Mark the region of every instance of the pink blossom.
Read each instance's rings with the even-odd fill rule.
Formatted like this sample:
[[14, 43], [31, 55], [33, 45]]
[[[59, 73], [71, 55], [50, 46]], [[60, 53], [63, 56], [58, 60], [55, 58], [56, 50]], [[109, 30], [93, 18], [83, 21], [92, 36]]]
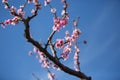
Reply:
[[33, 8], [31, 11], [32, 14], [35, 14], [35, 10]]
[[44, 6], [46, 6], [52, 1], [50, 0], [45, 0], [44, 2]]
[[44, 6], [48, 6], [46, 5], [48, 4], [46, 0], [44, 2]]
[[66, 27], [65, 26], [68, 22], [69, 17], [67, 16], [64, 17], [64, 18], [60, 20], [60, 23], [62, 27]]
[[69, 53], [65, 52], [67, 53], [62, 53], [61, 56], [63, 59], [63, 60], [67, 60], [69, 57]]
[[64, 15], [66, 13], [65, 10], [62, 10], [61, 15]]
[[52, 68], [55, 69], [60, 70], [60, 69], [56, 64], [52, 63]]
[[56, 48], [62, 48], [64, 43], [64, 40], [62, 39], [57, 39], [56, 44], [55, 43]]
[[67, 0], [61, 0], [61, 2], [65, 2]]
[[34, 45], [33, 52], [36, 53], [38, 52], [38, 50]]
[[54, 24], [60, 23], [60, 17], [55, 17], [54, 19], [53, 17]]
[[53, 73], [48, 72], [48, 78], [51, 80], [55, 80], [55, 74]]
[[67, 24], [67, 20], [65, 19], [61, 19], [60, 22], [61, 25], [64, 26]]
[[51, 12], [54, 13], [56, 13], [56, 9], [55, 8], [51, 8]]
[[55, 24], [53, 27], [53, 31], [57, 31], [56, 30], [60, 31], [61, 25], [62, 24], [57, 23], [59, 24]]
[[77, 26], [78, 22], [76, 21], [74, 21], [73, 24], [73, 26]]
[[63, 53], [71, 53], [72, 51], [72, 50], [70, 45], [68, 45], [63, 48]]
[[67, 42], [71, 42], [71, 40], [72, 40], [70, 36], [69, 31], [66, 31], [65, 34], [66, 34], [65, 39]]
[[8, 3], [8, 0], [2, 0], [2, 3]]
[[75, 49], [77, 53], [80, 53], [80, 49], [76, 46], [75, 45]]
[[7, 25], [11, 24], [12, 22], [12, 20], [10, 19], [6, 20], [5, 20], [4, 24]]
[[59, 31], [61, 27], [63, 27], [67, 24], [68, 20], [68, 19], [67, 15], [65, 18], [61, 19], [58, 17], [54, 18], [53, 22], [54, 20], [54, 24], [53, 29], [54, 31], [58, 30]]
[[16, 9], [13, 5], [10, 9], [11, 13], [15, 13]]
[[41, 66], [45, 68], [49, 68], [50, 64], [50, 63], [46, 57], [43, 52], [38, 51], [38, 54], [39, 62], [43, 64]]
[[4, 8], [7, 9], [8, 9], [8, 6], [6, 4]]
[[12, 20], [11, 24], [14, 25], [18, 24], [18, 21], [19, 19], [16, 15]]
[[24, 17], [25, 13], [23, 12], [21, 8], [17, 10], [18, 15], [21, 15], [19, 16]]
[[58, 30], [59, 31], [61, 27], [60, 20], [60, 19], [61, 18], [57, 17], [53, 19], [54, 23], [53, 29], [54, 31]]
[[24, 7], [24, 5], [21, 5], [20, 8], [23, 9]]
[[75, 42], [77, 38], [75, 37], [77, 36], [73, 35], [71, 37], [73, 42]]
[[76, 37], [80, 37], [79, 36], [81, 33], [82, 32], [78, 29], [76, 29], [73, 31], [73, 35], [75, 35]]

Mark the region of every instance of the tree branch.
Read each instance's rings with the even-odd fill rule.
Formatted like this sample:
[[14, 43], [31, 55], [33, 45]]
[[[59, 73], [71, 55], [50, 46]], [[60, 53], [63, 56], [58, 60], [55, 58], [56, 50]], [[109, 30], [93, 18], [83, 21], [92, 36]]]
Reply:
[[27, 20], [25, 20], [23, 21], [25, 26], [25, 31], [24, 29], [25, 33], [25, 37], [29, 43], [33, 44], [34, 46], [38, 48], [38, 50], [42, 52], [55, 64], [60, 67], [60, 69], [69, 74], [77, 77], [80, 78], [88, 80], [91, 80], [91, 77], [87, 77], [84, 73], [76, 71], [72, 69], [71, 69], [68, 67], [64, 65], [53, 57], [46, 49], [41, 46], [38, 42], [31, 38], [30, 34], [30, 30], [29, 21]]

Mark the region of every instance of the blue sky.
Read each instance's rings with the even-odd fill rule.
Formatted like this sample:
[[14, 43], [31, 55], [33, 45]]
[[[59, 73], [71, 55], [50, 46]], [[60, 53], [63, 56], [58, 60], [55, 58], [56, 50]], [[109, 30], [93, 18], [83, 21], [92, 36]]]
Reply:
[[[92, 76], [92, 80], [120, 80], [120, 50], [120, 4], [120, 0], [67, 0], [70, 5], [68, 10], [69, 12], [70, 17], [70, 21], [69, 23], [64, 30], [62, 30], [55, 35], [55, 38], [60, 38], [64, 37], [64, 31], [68, 29], [69, 30], [71, 30], [72, 25], [72, 20], [77, 18], [79, 15], [81, 18], [79, 24], [79, 28], [81, 29], [82, 33], [80, 40], [81, 43], [79, 44], [81, 51], [80, 55], [81, 69], [86, 75], [88, 75]], [[42, 80], [48, 80], [47, 77], [46, 72], [41, 66], [36, 58], [28, 55], [27, 53], [33, 48], [31, 44], [27, 43], [23, 35], [24, 33], [24, 26], [22, 23], [18, 23], [20, 24], [16, 26], [8, 26], [8, 27], [4, 29], [0, 27], [0, 76], [0, 80], [34, 80], [34, 79], [31, 74], [34, 73]], [[43, 8], [40, 12], [39, 10], [39, 15], [35, 19], [31, 21], [30, 26], [31, 24], [31, 32], [33, 37], [37, 40], [43, 42], [45, 42], [52, 29], [53, 21], [52, 23], [53, 16], [50, 12], [49, 7], [43, 7]], [[64, 80], [80, 80], [75, 77], [69, 75], [63, 72], [59, 71], [55, 72], [56, 74], [57, 80], [63, 79]], [[5, 21], [3, 20], [7, 19], [12, 17], [3, 9], [4, 5], [0, 2], [0, 21]], [[60, 15], [61, 7], [62, 5], [57, 0], [53, 0], [52, 5], [56, 7], [58, 10], [58, 15]], [[24, 3], [24, 0], [19, 0], [17, 1], [13, 0], [9, 0], [10, 4], [12, 4], [16, 6], [21, 4]], [[73, 66], [71, 60], [68, 61], [64, 63], [66, 63], [71, 67]], [[81, 42], [85, 39], [89, 42], [86, 46]], [[27, 12], [32, 8], [29, 4], [26, 8]], [[25, 13], [31, 15], [29, 13]]]

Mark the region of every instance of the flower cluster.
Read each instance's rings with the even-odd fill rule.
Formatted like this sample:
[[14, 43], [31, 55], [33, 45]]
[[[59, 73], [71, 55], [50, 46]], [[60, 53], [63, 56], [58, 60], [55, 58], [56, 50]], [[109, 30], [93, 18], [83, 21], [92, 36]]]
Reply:
[[[38, 48], [37, 49], [34, 45], [33, 51], [34, 53], [38, 53], [38, 55], [36, 56], [40, 63], [42, 63], [42, 67], [47, 68], [49, 68], [50, 64], [51, 66], [51, 62], [49, 62], [49, 61], [43, 52], [39, 51]], [[32, 55], [32, 53], [33, 52], [29, 51], [29, 55]]]
[[74, 29], [72, 35], [72, 41], [74, 41], [81, 35], [81, 31], [78, 29]]
[[28, 54], [29, 55], [35, 55], [32, 53], [37, 53], [36, 57], [39, 61], [40, 62], [42, 67], [44, 68], [48, 68], [52, 67], [54, 69], [60, 70], [60, 68], [56, 65], [48, 60], [48, 59], [43, 52], [39, 51], [38, 48], [37, 49], [34, 45], [33, 51], [29, 51]]
[[1, 25], [4, 29], [6, 27], [4, 26], [11, 25], [9, 24], [14, 25], [18, 24], [19, 19], [16, 15], [13, 19], [8, 19], [4, 21]]
[[72, 45], [72, 43], [76, 42], [77, 38], [80, 38], [78, 37], [82, 34], [81, 33], [80, 29], [76, 29], [78, 28], [74, 29], [71, 36], [70, 35], [68, 31], [66, 31], [66, 33], [65, 40], [70, 44], [68, 45]]
[[[35, 55], [37, 59], [38, 59], [41, 64], [42, 67], [47, 69], [48, 73], [48, 78], [51, 80], [55, 80], [55, 74], [50, 72], [49, 68], [51, 67], [52, 68], [57, 70], [61, 70], [57, 65], [49, 61], [49, 60], [44, 53], [38, 50], [39, 49], [34, 46], [33, 51], [29, 51], [28, 54], [29, 55]], [[33, 54], [33, 53], [37, 53], [38, 54]]]
[[44, 53], [39, 51], [38, 52], [38, 58], [40, 63], [42, 63], [42, 67], [47, 68], [49, 68], [50, 64], [51, 64], [48, 60]]
[[[65, 42], [64, 39], [57, 39], [56, 41], [56, 45], [55, 43], [56, 48], [61, 49], [63, 49], [63, 52], [61, 53], [61, 57], [63, 60], [67, 60], [69, 57], [69, 53], [73, 52], [72, 51], [72, 46], [76, 45], [73, 43], [76, 43], [77, 39], [77, 37], [78, 39], [81, 34], [81, 31], [78, 29], [74, 29], [71, 36], [70, 35], [68, 31], [66, 31], [65, 41], [66, 40]], [[78, 53], [79, 49], [77, 48], [75, 48], [77, 51]], [[66, 43], [67, 43], [67, 44], [66, 45]]]
[[56, 17], [52, 20], [54, 21], [53, 30], [54, 31], [58, 30], [59, 31], [61, 27], [66, 27], [64, 26], [68, 23], [68, 19], [69, 19], [67, 15], [66, 17], [61, 19], [60, 17]]

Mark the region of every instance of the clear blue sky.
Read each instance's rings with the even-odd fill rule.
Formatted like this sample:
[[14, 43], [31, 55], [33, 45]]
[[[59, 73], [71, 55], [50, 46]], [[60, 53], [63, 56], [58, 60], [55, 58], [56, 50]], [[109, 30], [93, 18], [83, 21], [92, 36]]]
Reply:
[[[86, 74], [92, 76], [92, 80], [120, 80], [120, 0], [68, 0], [68, 1], [70, 5], [68, 10], [70, 14], [70, 21], [68, 25], [69, 26], [66, 26], [65, 30], [68, 29], [70, 30], [72, 20], [78, 17], [79, 15], [81, 18], [79, 24], [79, 26], [82, 32], [82, 35], [80, 41], [81, 43], [85, 38], [88, 42], [89, 43], [87, 45], [79, 44], [81, 51], [80, 56], [81, 66], [81, 70]], [[27, 53], [33, 48], [31, 44], [27, 43], [23, 35], [24, 33], [24, 26], [21, 22], [19, 25], [15, 26], [8, 26], [8, 27], [4, 29], [0, 27], [0, 80], [34, 80], [34, 79], [31, 74], [34, 73], [42, 80], [48, 80], [47, 77], [46, 72], [41, 66], [36, 58], [28, 55]], [[45, 42], [48, 36], [52, 30], [52, 22], [53, 16], [50, 12], [49, 8], [47, 7], [43, 7], [43, 9], [39, 12], [39, 16], [34, 19], [30, 24], [31, 24], [31, 29], [32, 35], [36, 40], [40, 41]], [[80, 80], [75, 77], [69, 75], [60, 71], [57, 71], [56, 74], [57, 80], [69, 80]], [[6, 19], [12, 17], [8, 15], [7, 11], [4, 11], [3, 7], [4, 7], [2, 3], [0, 1], [0, 21], [2, 21]], [[56, 7], [57, 7], [58, 11], [59, 13], [61, 8], [61, 3], [58, 2], [58, 0], [53, 0], [52, 5]], [[17, 5], [24, 3], [24, 0], [9, 0], [10, 4]], [[56, 36], [58, 38], [62, 38], [64, 34], [64, 30], [61, 30], [61, 32], [57, 33]], [[73, 66], [71, 61], [67, 61], [67, 64], [71, 67]], [[29, 4], [26, 8], [28, 11], [32, 8]], [[29, 14], [29, 12], [25, 13]], [[28, 9], [29, 6], [30, 9]]]

